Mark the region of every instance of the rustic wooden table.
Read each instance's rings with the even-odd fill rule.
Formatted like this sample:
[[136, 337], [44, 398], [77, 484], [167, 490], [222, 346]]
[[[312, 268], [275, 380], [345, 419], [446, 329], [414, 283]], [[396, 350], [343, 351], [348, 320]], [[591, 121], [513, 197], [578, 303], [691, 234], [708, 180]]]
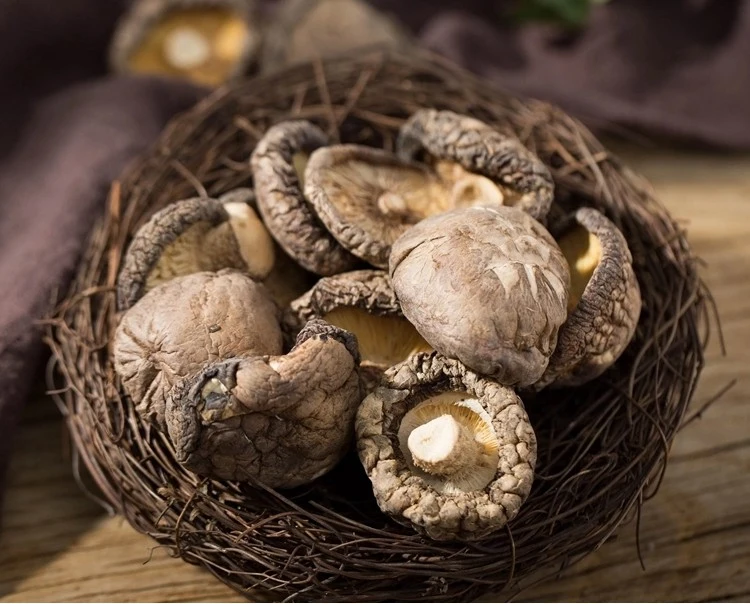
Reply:
[[[692, 245], [708, 264], [703, 273], [718, 302], [729, 354], [722, 358], [715, 340], [693, 405], [694, 409], [735, 378], [739, 382], [698, 421], [688, 426], [676, 439], [666, 477], [659, 494], [644, 509], [640, 534], [646, 569], [642, 570], [636, 556], [634, 525], [622, 527], [620, 535], [561, 578], [522, 594], [525, 601], [747, 601], [750, 597], [750, 382], [746, 379], [750, 365], [750, 156], [724, 156], [617, 147], [621, 157], [651, 180], [657, 192], [676, 217], [686, 220]], [[205, 572], [171, 557], [118, 518], [109, 518], [80, 492], [72, 477], [62, 422], [50, 399], [40, 396], [28, 405], [11, 470], [0, 543], [0, 600], [8, 601], [239, 601], [239, 597]]]

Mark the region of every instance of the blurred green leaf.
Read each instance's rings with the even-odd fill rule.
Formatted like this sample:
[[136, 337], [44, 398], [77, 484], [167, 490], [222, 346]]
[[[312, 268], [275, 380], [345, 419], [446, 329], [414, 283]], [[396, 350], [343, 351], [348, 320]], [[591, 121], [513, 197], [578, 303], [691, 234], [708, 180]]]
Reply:
[[533, 21], [551, 22], [574, 27], [578, 27], [585, 24], [589, 16], [593, 4], [602, 4], [608, 0], [521, 0], [515, 12], [515, 16], [518, 20], [526, 22]]

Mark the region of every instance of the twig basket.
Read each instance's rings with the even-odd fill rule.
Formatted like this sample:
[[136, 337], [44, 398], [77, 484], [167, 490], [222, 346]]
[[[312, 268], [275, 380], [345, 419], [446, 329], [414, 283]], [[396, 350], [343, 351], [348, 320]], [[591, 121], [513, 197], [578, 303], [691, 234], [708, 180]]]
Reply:
[[[696, 272], [696, 261], [679, 227], [641, 181], [605, 149], [584, 127], [557, 109], [541, 102], [514, 99], [431, 57], [400, 57], [372, 51], [356, 57], [303, 65], [223, 89], [173, 121], [150, 151], [114, 185], [107, 214], [95, 226], [72, 287], [49, 326], [47, 338], [53, 352], [58, 398], [79, 456], [110, 508], [188, 562], [203, 566], [242, 593], [264, 587], [274, 599], [368, 601], [400, 600], [458, 601], [515, 589], [537, 571], [565, 566], [597, 548], [658, 489], [669, 449], [691, 399], [702, 365], [708, 327], [709, 299]], [[508, 529], [472, 544], [432, 542], [391, 521], [377, 509], [369, 483], [354, 454], [330, 473], [310, 486], [281, 493], [258, 485], [202, 480], [177, 464], [166, 438], [142, 422], [117, 387], [108, 346], [117, 321], [114, 286], [121, 258], [132, 234], [154, 212], [172, 201], [205, 192], [213, 197], [232, 188], [252, 184], [248, 157], [267, 127], [288, 117], [312, 120], [338, 140], [392, 148], [397, 129], [412, 112], [427, 105], [473, 115], [517, 137], [550, 167], [556, 183], [556, 203], [569, 207], [590, 205], [604, 212], [626, 234], [643, 296], [643, 309], [634, 341], [612, 369], [585, 387], [546, 393], [526, 405], [539, 441], [539, 459], [532, 494]]]

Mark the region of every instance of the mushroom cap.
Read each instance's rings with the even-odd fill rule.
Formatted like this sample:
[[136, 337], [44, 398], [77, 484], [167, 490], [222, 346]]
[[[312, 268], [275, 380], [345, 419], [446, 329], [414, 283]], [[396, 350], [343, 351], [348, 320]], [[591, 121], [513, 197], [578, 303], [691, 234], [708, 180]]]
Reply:
[[342, 247], [323, 225], [303, 194], [305, 166], [311, 153], [327, 144], [327, 137], [318, 127], [307, 121], [298, 120], [280, 123], [270, 128], [259, 142], [251, 157], [251, 161], [258, 207], [268, 229], [283, 249], [305, 269], [320, 275], [329, 275], [353, 269], [358, 260]]
[[357, 48], [368, 46], [405, 50], [411, 43], [411, 38], [397, 20], [389, 18], [370, 4], [361, 0], [286, 0], [280, 3], [273, 16], [264, 39], [261, 57], [261, 67], [263, 71], [270, 71], [301, 62], [343, 54]]
[[624, 236], [610, 220], [594, 208], [579, 208], [572, 217], [573, 227], [559, 238], [560, 246], [571, 265], [572, 287], [572, 303], [567, 320], [560, 329], [556, 348], [544, 376], [535, 387], [552, 386], [577, 386], [598, 377], [618, 359], [632, 339], [639, 320], [642, 303], [639, 285], [632, 264], [632, 257]]
[[203, 85], [216, 86], [245, 73], [256, 62], [261, 40], [256, 0], [135, 0], [119, 20], [109, 50], [109, 60], [112, 70], [118, 73], [140, 73], [185, 78]]
[[170, 394], [167, 405], [167, 428], [179, 462], [198, 474], [228, 480], [258, 480], [270, 487], [287, 488], [308, 483], [330, 470], [346, 453], [352, 440], [354, 419], [360, 396], [356, 346], [351, 334], [320, 321], [311, 321], [300, 333], [294, 348], [284, 356], [251, 356], [206, 364], [198, 374], [185, 379]]
[[477, 119], [445, 110], [421, 109], [414, 113], [401, 127], [396, 145], [399, 157], [408, 160], [420, 159], [425, 153], [437, 159], [457, 163], [467, 171], [485, 176], [498, 184], [505, 193], [505, 205], [512, 205], [525, 211], [538, 220], [543, 222], [550, 208], [554, 195], [554, 184], [551, 174], [542, 161], [515, 138], [503, 134]]
[[252, 190], [239, 189], [217, 199], [193, 198], [176, 202], [155, 213], [136, 233], [127, 250], [118, 278], [118, 307], [122, 310], [129, 308], [145, 293], [166, 280], [195, 272], [233, 268], [245, 270], [254, 278], [263, 279], [270, 273], [275, 261], [273, 241], [260, 220], [248, 202], [252, 200]]
[[133, 401], [139, 414], [146, 420], [162, 427], [167, 394], [176, 382], [200, 370], [209, 362], [245, 355], [281, 354], [283, 345], [278, 310], [264, 286], [235, 270], [223, 270], [218, 272], [201, 272], [175, 278], [152, 289], [124, 314], [116, 330], [113, 343], [114, 366], [125, 391]]
[[429, 216], [451, 208], [448, 190], [435, 174], [421, 164], [401, 160], [387, 151], [366, 146], [346, 144], [321, 148], [312, 154], [306, 170], [305, 193], [323, 223], [340, 244], [356, 256], [379, 268], [387, 268], [392, 243], [412, 225]]
[[540, 378], [555, 348], [558, 330], [565, 320], [570, 278], [566, 261], [554, 240], [544, 227], [529, 215], [514, 207], [490, 206], [456, 210], [426, 219], [410, 229], [394, 244], [390, 259], [390, 274], [403, 314], [433, 348], [447, 357], [459, 359], [478, 373], [493, 377], [505, 385], [530, 385]]
[[[521, 400], [511, 389], [476, 374], [457, 361], [445, 358], [435, 352], [427, 354], [421, 353], [386, 371], [384, 385], [365, 398], [358, 410], [356, 420], [357, 448], [360, 460], [370, 478], [379, 508], [397, 521], [410, 526], [436, 540], [470, 540], [477, 539], [501, 528], [515, 517], [531, 490], [537, 452], [536, 438]], [[409, 413], [438, 395], [454, 394], [456, 400], [473, 399], [469, 406], [477, 405], [481, 408], [484, 420], [490, 423], [497, 441], [495, 473], [485, 486], [472, 490], [464, 490], [468, 483], [448, 485], [418, 469], [408, 459], [409, 451], [403, 447], [404, 433], [402, 423]]]
[[383, 371], [391, 366], [401, 362], [416, 352], [431, 349], [415, 329], [403, 316], [386, 271], [365, 269], [322, 278], [307, 292], [292, 302], [284, 315], [284, 328], [294, 334], [309, 320], [317, 318], [355, 334], [362, 363], [361, 374], [366, 392], [371, 390], [380, 379]]

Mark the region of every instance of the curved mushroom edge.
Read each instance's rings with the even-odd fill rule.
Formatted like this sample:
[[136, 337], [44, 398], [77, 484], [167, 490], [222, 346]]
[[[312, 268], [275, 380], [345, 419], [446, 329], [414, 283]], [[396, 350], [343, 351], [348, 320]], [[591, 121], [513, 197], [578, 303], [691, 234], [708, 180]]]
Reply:
[[164, 420], [167, 395], [174, 384], [197, 371], [211, 360], [244, 355], [277, 355], [283, 352], [283, 336], [279, 325], [280, 311], [264, 286], [240, 271], [226, 269], [216, 272], [201, 272], [175, 278], [154, 288], [124, 313], [116, 329], [112, 343], [112, 356], [114, 369], [125, 392], [144, 421], [165, 429]]
[[632, 263], [632, 258], [626, 239], [617, 227], [603, 214], [592, 208], [580, 208], [574, 214], [571, 222], [584, 228], [597, 239], [601, 249], [601, 258], [586, 286], [580, 300], [559, 331], [557, 346], [544, 375], [534, 388], [578, 386], [598, 377], [614, 364], [625, 350], [635, 334], [642, 306], [640, 287]]
[[518, 196], [515, 206], [527, 212], [540, 222], [544, 223], [554, 197], [554, 182], [550, 171], [541, 160], [517, 139], [503, 134], [478, 119], [446, 110], [422, 109], [414, 113], [401, 127], [396, 143], [397, 155], [406, 160], [416, 160], [427, 154], [438, 159], [456, 162], [468, 171], [483, 175], [497, 183], [512, 195]]
[[[424, 178], [424, 187], [432, 180], [432, 175], [424, 165], [399, 158], [386, 150], [355, 144], [341, 144], [321, 149], [312, 154], [305, 173], [305, 194], [322, 223], [341, 246], [358, 258], [376, 267], [383, 269], [388, 268], [388, 258], [393, 241], [420, 218], [412, 218], [409, 222], [400, 217], [390, 226], [393, 233], [392, 237], [386, 237], [384, 233], [374, 233], [368, 229], [366, 213], [370, 208], [362, 207], [362, 219], [356, 221], [344, 215], [329, 193], [332, 188], [326, 186], [325, 181], [328, 173], [355, 161], [367, 164], [376, 169], [390, 169], [407, 171]], [[353, 201], [352, 205], [356, 207], [357, 199], [353, 196], [346, 196]], [[378, 217], [380, 225], [388, 224], [385, 220]]]
[[215, 199], [195, 197], [173, 203], [153, 214], [149, 220], [137, 230], [129, 245], [121, 266], [117, 282], [117, 301], [119, 310], [126, 310], [144, 295], [149, 275], [160, 259], [167, 248], [192, 227], [200, 223], [205, 223], [207, 230], [228, 220], [229, 216], [222, 203]]
[[332, 469], [348, 451], [353, 437], [354, 417], [361, 398], [357, 364], [356, 344], [351, 334], [314, 319], [299, 335], [295, 347], [286, 355], [237, 358], [209, 364], [201, 371], [177, 384], [169, 394], [166, 410], [167, 429], [178, 461], [187, 469], [199, 475], [226, 480], [258, 481], [272, 488], [290, 488], [309, 483]]
[[[339, 27], [334, 26], [330, 28], [329, 38], [333, 35], [340, 35], [341, 26], [347, 27], [342, 38], [337, 40], [337, 46], [333, 51], [325, 46], [325, 38], [321, 49], [319, 40], [315, 40], [314, 54], [290, 57], [290, 40], [299, 29], [306, 27], [310, 13], [327, 2], [319, 0], [285, 0], [274, 14], [264, 38], [261, 56], [261, 68], [263, 72], [273, 71], [286, 66], [333, 54], [337, 55], [361, 47], [391, 48], [398, 50], [406, 50], [411, 44], [411, 37], [398, 21], [391, 19], [369, 3], [361, 0], [349, 0], [337, 2], [335, 17]], [[351, 32], [352, 10], [358, 18], [353, 22], [360, 27]], [[363, 40], [358, 37], [362, 33], [370, 37]], [[330, 11], [325, 13], [325, 17], [330, 16]], [[361, 28], [366, 23], [366, 30]]]
[[446, 357], [458, 359], [468, 367], [505, 385], [524, 387], [537, 382], [544, 372], [557, 344], [558, 330], [567, 318], [566, 309], [570, 280], [567, 262], [554, 239], [538, 221], [518, 208], [493, 205], [455, 210], [423, 220], [395, 242], [390, 258], [390, 277], [404, 315], [430, 345]]
[[304, 170], [299, 164], [298, 158], [303, 155], [308, 156], [316, 150], [328, 144], [328, 138], [322, 130], [310, 122], [302, 120], [280, 122], [268, 129], [252, 153], [251, 162], [258, 207], [268, 229], [284, 251], [305, 269], [319, 275], [331, 275], [353, 269], [360, 261], [342, 247], [326, 229], [305, 197], [304, 183], [300, 181], [298, 171], [302, 170], [304, 182]]
[[[380, 509], [398, 522], [409, 526], [435, 540], [477, 540], [501, 528], [515, 518], [531, 490], [537, 454], [536, 437], [521, 400], [511, 389], [480, 376], [469, 370], [461, 363], [434, 353], [419, 353], [386, 372], [385, 385], [366, 397], [358, 409], [356, 421], [357, 449], [360, 460], [372, 482], [374, 494]], [[411, 471], [399, 446], [398, 431], [400, 421], [410, 409], [431, 396], [447, 391], [462, 391], [476, 397], [489, 416], [500, 445], [496, 478], [482, 490], [452, 494], [440, 493], [419, 476]]]
[[321, 318], [335, 309], [342, 307], [351, 307], [360, 308], [373, 315], [403, 317], [400, 307], [387, 272], [376, 269], [361, 269], [319, 279], [311, 289], [291, 303], [284, 313], [282, 322], [285, 329], [295, 334], [312, 318]]
[[256, 0], [135, 0], [127, 11], [120, 18], [117, 24], [110, 43], [108, 57], [110, 68], [117, 73], [130, 73], [129, 61], [133, 52], [143, 41], [152, 28], [159, 24], [170, 12], [181, 9], [212, 8], [225, 8], [237, 14], [248, 27], [247, 39], [237, 62], [228, 75], [230, 80], [244, 75], [257, 61], [261, 46], [261, 35], [258, 19], [260, 14]]

